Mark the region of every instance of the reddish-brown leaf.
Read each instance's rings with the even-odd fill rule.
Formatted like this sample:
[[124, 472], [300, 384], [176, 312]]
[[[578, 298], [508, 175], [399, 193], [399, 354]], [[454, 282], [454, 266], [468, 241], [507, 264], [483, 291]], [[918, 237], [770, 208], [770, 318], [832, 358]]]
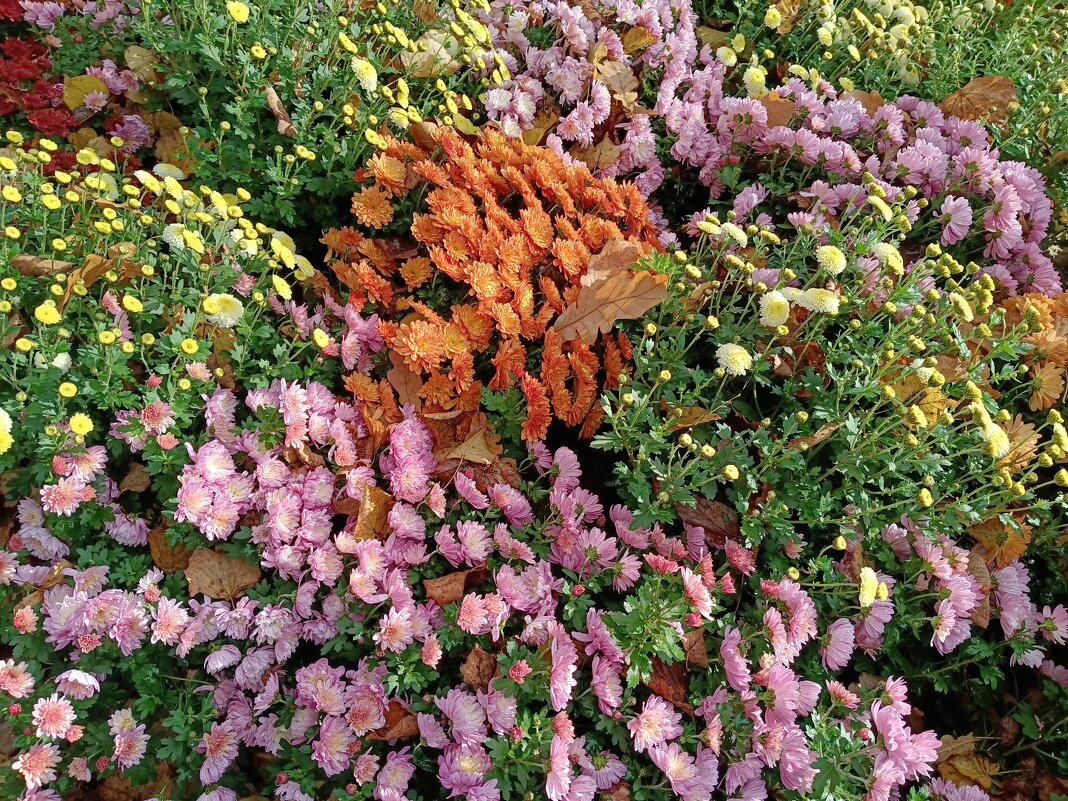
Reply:
[[143, 464], [134, 460], [129, 464], [127, 473], [118, 486], [120, 494], [127, 491], [140, 492], [147, 490], [151, 483], [151, 477], [146, 470]]
[[396, 698], [391, 698], [385, 713], [385, 725], [367, 735], [368, 740], [390, 740], [403, 739], [418, 736], [419, 732], [417, 720], [415, 716], [407, 706]]
[[695, 665], [706, 669], [709, 665], [707, 650], [705, 639], [705, 631], [702, 627], [688, 631], [684, 634], [682, 638], [683, 647], [686, 655], [686, 661], [687, 665]]
[[466, 590], [479, 584], [484, 581], [488, 574], [485, 565], [466, 570], [453, 572], [437, 578], [424, 579], [424, 590], [427, 598], [434, 601], [441, 606], [461, 600]]
[[398, 404], [402, 406], [410, 404], [418, 410], [422, 404], [419, 395], [422, 384], [420, 377], [409, 368], [398, 354], [391, 351], [390, 355], [391, 369], [386, 373], [386, 378], [397, 394]]
[[689, 713], [693, 713], [693, 708], [688, 701], [688, 673], [684, 664], [680, 662], [668, 664], [654, 657], [652, 663], [652, 674], [647, 684], [650, 690], [671, 703], [679, 710]]
[[460, 676], [470, 687], [484, 691], [497, 673], [497, 661], [494, 655], [486, 651], [476, 644], [460, 667]]
[[793, 101], [784, 99], [776, 94], [771, 93], [758, 100], [766, 109], [768, 118], [767, 124], [768, 128], [787, 125], [796, 112], [796, 107]]
[[713, 501], [699, 496], [695, 507], [676, 505], [676, 510], [684, 523], [704, 529], [707, 542], [722, 549], [727, 538], [738, 539], [740, 534], [740, 525], [737, 513], [734, 509], [718, 501]]

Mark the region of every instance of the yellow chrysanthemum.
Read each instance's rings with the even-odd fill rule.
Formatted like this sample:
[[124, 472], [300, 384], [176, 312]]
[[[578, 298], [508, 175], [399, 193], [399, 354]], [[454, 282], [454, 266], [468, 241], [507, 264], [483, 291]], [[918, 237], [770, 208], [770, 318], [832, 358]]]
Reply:
[[84, 436], [90, 433], [93, 429], [93, 422], [85, 413], [75, 413], [70, 419], [69, 424], [72, 432], [80, 436]]
[[871, 607], [875, 600], [878, 590], [879, 581], [877, 575], [873, 569], [869, 567], [863, 567], [860, 574], [859, 597], [859, 605], [863, 608]]
[[247, 22], [250, 16], [250, 10], [249, 6], [239, 0], [229, 0], [226, 4], [227, 11], [233, 20], [240, 24]]

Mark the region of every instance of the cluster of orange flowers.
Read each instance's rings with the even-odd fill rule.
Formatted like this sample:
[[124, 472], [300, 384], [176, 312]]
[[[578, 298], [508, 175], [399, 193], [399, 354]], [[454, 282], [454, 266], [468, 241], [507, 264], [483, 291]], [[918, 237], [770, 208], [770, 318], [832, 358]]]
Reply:
[[611, 240], [631, 241], [645, 252], [660, 246], [644, 202], [634, 186], [596, 179], [585, 166], [571, 166], [547, 149], [532, 147], [487, 129], [471, 143], [455, 132], [442, 129], [434, 133], [434, 150], [393, 139], [372, 159], [364, 176], [371, 182], [353, 196], [352, 211], [361, 226], [378, 230], [389, 224], [399, 203], [415, 204], [409, 239], [369, 236], [351, 228], [331, 230], [324, 238], [333, 271], [351, 291], [349, 301], [361, 307], [372, 306], [379, 315], [382, 336], [404, 366], [422, 380], [418, 398], [432, 411], [467, 410], [478, 408], [483, 379], [492, 391], [518, 386], [526, 398], [528, 416], [521, 433], [529, 441], [545, 437], [553, 414], [571, 426], [582, 425], [582, 436], [592, 436], [604, 415], [597, 401], [601, 388], [615, 386], [631, 361], [630, 344], [622, 333], [601, 334], [591, 346], [578, 337], [566, 342], [551, 324], [577, 298], [591, 258]]
[[1027, 308], [1033, 308], [1038, 314], [1038, 320], [1042, 325], [1042, 330], [1030, 334], [1024, 341], [1035, 347], [1023, 357], [1028, 366], [1032, 380], [1032, 392], [1028, 402], [1031, 411], [1043, 411], [1064, 402], [1068, 367], [1068, 292], [1054, 297], [1038, 294], [1029, 294], [1005, 299], [1001, 304], [1007, 312], [1007, 321], [1012, 323], [1021, 321]]

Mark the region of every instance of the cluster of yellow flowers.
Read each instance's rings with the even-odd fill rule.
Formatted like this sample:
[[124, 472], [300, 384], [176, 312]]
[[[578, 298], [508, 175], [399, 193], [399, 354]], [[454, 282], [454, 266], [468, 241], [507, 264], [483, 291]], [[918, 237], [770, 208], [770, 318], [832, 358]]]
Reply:
[[[843, 3], [832, 0], [777, 0], [763, 7], [763, 17], [751, 21], [757, 28], [773, 32], [781, 39], [791, 37], [790, 42], [781, 44], [788, 52], [780, 55], [795, 63], [788, 64], [790, 73], [808, 80], [817, 63], [825, 66], [848, 92], [856, 87], [849, 75], [854, 69], [883, 62], [906, 83], [916, 84], [920, 77], [917, 66], [917, 55], [925, 53], [935, 44], [932, 15], [925, 6], [913, 0], [849, 0]], [[717, 57], [728, 66], [733, 66], [747, 56], [748, 62], [743, 78], [746, 89], [751, 96], [759, 97], [766, 93], [765, 82], [770, 70], [763, 64], [776, 61], [776, 47], [760, 47], [739, 33], [731, 37], [717, 49]], [[947, 4], [941, 3], [938, 8], [944, 13], [950, 13]]]

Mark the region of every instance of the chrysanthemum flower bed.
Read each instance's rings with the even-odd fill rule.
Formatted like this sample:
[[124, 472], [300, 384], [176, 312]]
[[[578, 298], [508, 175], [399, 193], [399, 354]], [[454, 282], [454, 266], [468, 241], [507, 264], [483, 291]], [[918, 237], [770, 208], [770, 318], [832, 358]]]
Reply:
[[[285, 0], [184, 5], [0, 3], [0, 20], [25, 22], [0, 47], [0, 111], [16, 121], [0, 151], [0, 800], [389, 801], [818, 799], [982, 801], [1054, 782], [1068, 744], [1065, 371], [1068, 367], [1068, 305], [1048, 242], [1057, 211], [1032, 152], [997, 108], [879, 90], [936, 67], [956, 5], [854, 3], [841, 21], [819, 3], [759, 3], [732, 19], [686, 3], [400, 4], [322, 9]], [[825, 71], [775, 61], [774, 38], [800, 57], [832, 47]], [[1037, 139], [1046, 147], [1059, 135], [1053, 110]], [[307, 222], [286, 233], [261, 219]], [[991, 26], [1014, 20], [991, 5]]]

